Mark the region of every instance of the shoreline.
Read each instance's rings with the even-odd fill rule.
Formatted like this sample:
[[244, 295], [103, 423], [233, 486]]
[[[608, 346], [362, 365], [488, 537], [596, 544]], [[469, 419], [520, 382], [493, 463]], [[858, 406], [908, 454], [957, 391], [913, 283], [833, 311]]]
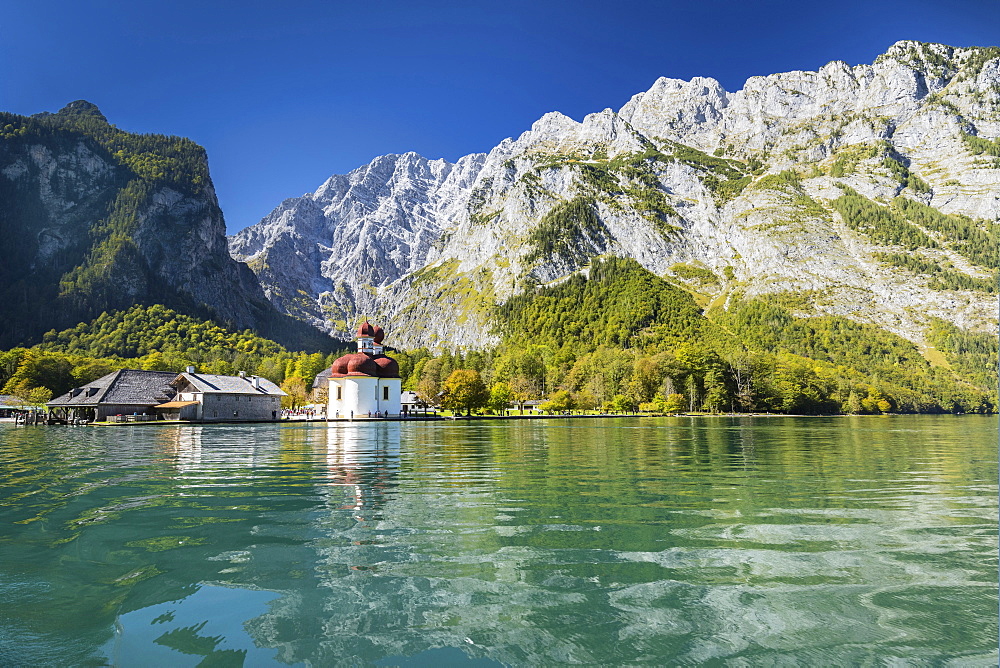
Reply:
[[[917, 415], [929, 415], [958, 417], [972, 415], [990, 418], [994, 415], [974, 413], [962, 414], [938, 413], [916, 414], [887, 414], [853, 415], [843, 414], [821, 415], [766, 413], [681, 413], [666, 415], [643, 413], [628, 414], [568, 414], [546, 415], [539, 414], [521, 415], [486, 415], [452, 416], [433, 415], [423, 416], [358, 417], [352, 418], [292, 418], [277, 420], [240, 420], [232, 421], [216, 420], [208, 421], [166, 420], [123, 422], [95, 422], [76, 425], [27, 425], [32, 426], [69, 426], [102, 427], [145, 426], [172, 426], [241, 425], [318, 423], [339, 424], [363, 424], [393, 422], [406, 423], [434, 422], [503, 421], [569, 419], [674, 418], [846, 418], [850, 417], [883, 418]], [[0, 423], [16, 424], [13, 419], [0, 418]]]

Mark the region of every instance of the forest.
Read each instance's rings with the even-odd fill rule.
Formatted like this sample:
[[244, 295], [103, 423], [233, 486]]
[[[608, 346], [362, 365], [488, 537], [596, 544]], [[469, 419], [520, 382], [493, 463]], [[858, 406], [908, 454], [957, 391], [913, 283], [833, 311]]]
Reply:
[[[587, 277], [576, 275], [558, 285], [517, 296], [495, 310], [494, 324], [502, 343], [490, 350], [388, 351], [399, 363], [403, 386], [433, 405], [457, 389], [455, 371], [473, 371], [482, 388], [472, 408], [500, 411], [509, 405], [542, 400], [542, 410], [639, 410], [649, 412], [763, 412], [805, 414], [991, 413], [996, 410], [997, 339], [993, 334], [966, 332], [942, 320], [932, 320], [926, 337], [938, 355], [933, 365], [913, 343], [879, 328], [838, 317], [795, 317], [781, 304], [754, 299], [734, 299], [728, 309], [701, 309], [690, 293], [652, 274], [632, 259], [607, 258], [593, 262]], [[3, 393], [33, 399], [58, 395], [121, 367], [179, 371], [190, 365], [205, 373], [233, 374], [240, 371], [269, 378], [305, 404], [314, 377], [348, 348], [327, 354], [294, 352], [248, 331], [237, 332], [160, 306], [136, 306], [60, 332], [49, 331], [38, 346], [0, 352], [0, 385]]]
[[309, 401], [309, 390], [317, 373], [330, 366], [347, 348], [327, 353], [291, 352], [277, 343], [246, 330], [237, 332], [225, 329], [214, 322], [178, 313], [161, 305], [147, 307], [137, 306], [124, 311], [104, 313], [94, 320], [60, 332], [50, 331], [45, 334], [42, 343], [30, 348], [18, 347], [0, 353], [0, 394], [16, 396], [31, 404], [38, 404], [122, 368], [181, 372], [190, 365], [203, 373], [234, 375], [240, 371], [265, 377], [282, 386], [292, 397], [291, 402], [300, 405]]

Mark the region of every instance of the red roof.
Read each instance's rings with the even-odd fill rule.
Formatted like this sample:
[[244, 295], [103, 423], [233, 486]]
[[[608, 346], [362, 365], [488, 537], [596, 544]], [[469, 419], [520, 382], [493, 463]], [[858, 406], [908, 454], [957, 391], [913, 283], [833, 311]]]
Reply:
[[335, 360], [331, 367], [331, 377], [365, 376], [387, 378], [399, 378], [399, 365], [394, 359], [381, 355], [376, 357], [360, 352], [345, 355]]
[[379, 377], [386, 378], [400, 378], [398, 363], [392, 358], [382, 355], [374, 357], [374, 362], [379, 368]]
[[331, 377], [356, 376], [368, 376], [377, 377], [379, 374], [379, 367], [375, 363], [372, 357], [364, 353], [358, 352], [347, 354], [335, 360], [331, 367]]
[[377, 329], [373, 326], [366, 320], [362, 325], [360, 325], [357, 331], [357, 337], [374, 337]]

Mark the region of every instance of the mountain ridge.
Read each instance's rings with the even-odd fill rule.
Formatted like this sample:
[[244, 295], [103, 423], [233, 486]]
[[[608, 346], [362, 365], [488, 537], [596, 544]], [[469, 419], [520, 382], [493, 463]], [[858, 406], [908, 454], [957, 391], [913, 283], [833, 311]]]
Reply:
[[[781, 292], [803, 296], [802, 315], [840, 315], [878, 326], [925, 345], [930, 318], [942, 318], [965, 329], [982, 331], [995, 323], [995, 300], [990, 290], [933, 290], [926, 275], [884, 258], [902, 253], [973, 279], [990, 280], [997, 264], [969, 260], [969, 244], [952, 232], [967, 220], [988, 239], [995, 239], [1000, 207], [1000, 172], [995, 150], [1000, 129], [1000, 48], [956, 48], [904, 40], [870, 64], [851, 67], [836, 60], [812, 72], [797, 71], [751, 78], [733, 94], [707, 76], [685, 81], [663, 78], [616, 110], [606, 109], [576, 121], [557, 112], [547, 113], [518, 137], [505, 139], [487, 153], [470, 154], [453, 163], [407, 154], [382, 156], [348, 174], [330, 177], [316, 192], [286, 201], [260, 222], [230, 237], [230, 251], [256, 272], [273, 304], [328, 331], [344, 335], [358, 314], [375, 315], [394, 328], [402, 346], [479, 346], [498, 340], [491, 330], [491, 307], [535, 285], [564, 279], [601, 255], [632, 257], [652, 273], [683, 285], [712, 304]], [[932, 207], [937, 229], [925, 228], [889, 205], [898, 198]], [[585, 199], [596, 222], [574, 218], [565, 207]], [[878, 219], [874, 222], [844, 216], [849, 204]], [[926, 241], [908, 248], [903, 240], [920, 232]], [[566, 252], [539, 254], [539, 244]], [[713, 280], [694, 279], [706, 271]]]

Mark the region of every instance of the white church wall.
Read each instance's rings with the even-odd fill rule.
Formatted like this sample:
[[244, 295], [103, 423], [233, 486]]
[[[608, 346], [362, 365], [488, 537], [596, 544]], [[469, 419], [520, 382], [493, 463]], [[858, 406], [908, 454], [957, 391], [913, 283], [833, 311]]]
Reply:
[[391, 415], [397, 415], [401, 413], [401, 379], [397, 378], [378, 378], [379, 383], [376, 389], [376, 394], [378, 401], [378, 406], [376, 410], [383, 413], [387, 412]]
[[346, 418], [357, 417], [379, 414], [399, 415], [401, 411], [401, 378], [380, 378], [364, 376], [334, 378], [330, 378], [328, 417], [335, 418]]

